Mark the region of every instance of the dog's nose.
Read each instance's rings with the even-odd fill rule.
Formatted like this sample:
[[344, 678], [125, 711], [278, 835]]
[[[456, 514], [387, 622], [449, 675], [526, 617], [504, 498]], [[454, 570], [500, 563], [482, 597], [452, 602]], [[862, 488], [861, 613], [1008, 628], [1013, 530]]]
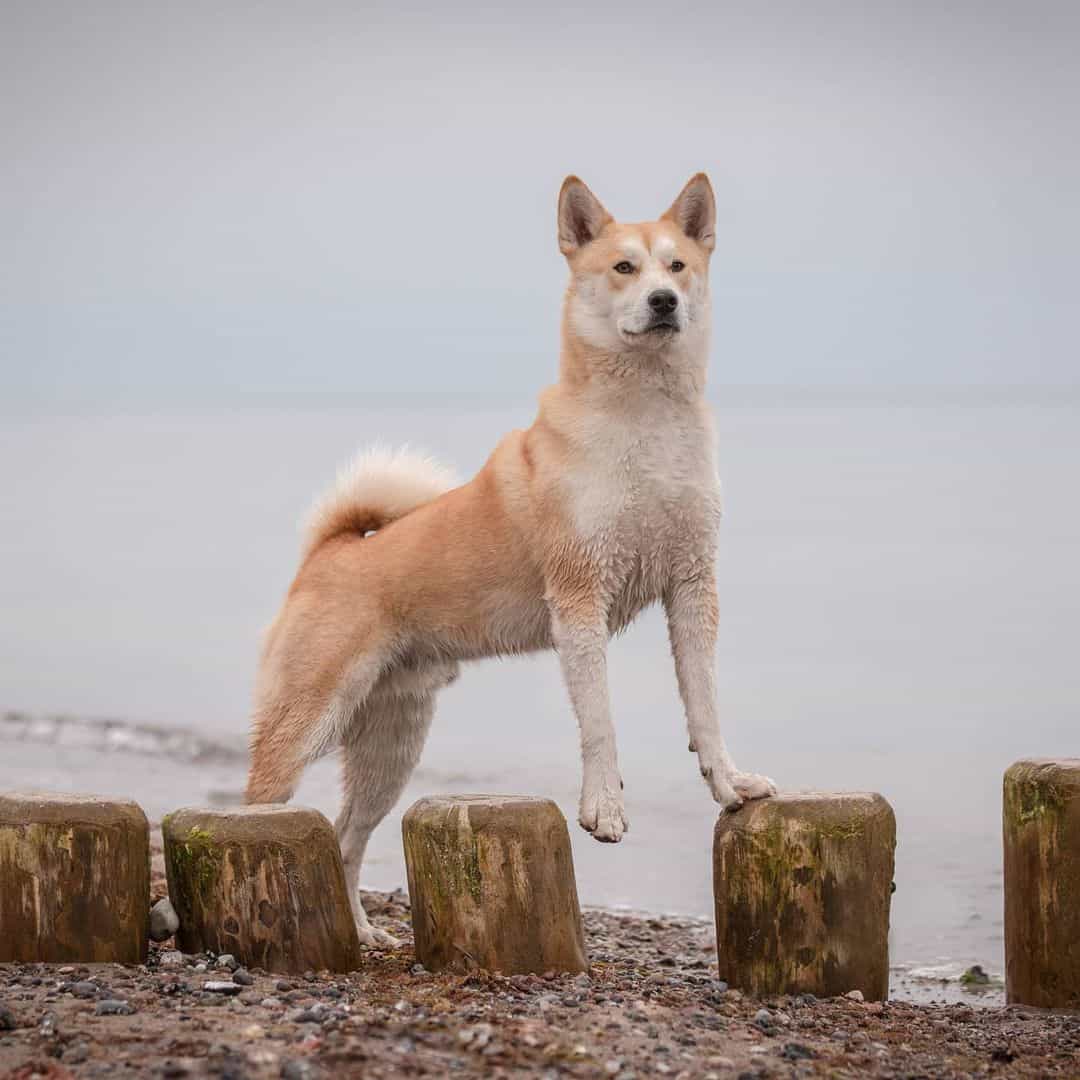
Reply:
[[659, 289], [652, 292], [647, 299], [650, 307], [657, 315], [668, 315], [678, 307], [678, 297], [672, 289]]

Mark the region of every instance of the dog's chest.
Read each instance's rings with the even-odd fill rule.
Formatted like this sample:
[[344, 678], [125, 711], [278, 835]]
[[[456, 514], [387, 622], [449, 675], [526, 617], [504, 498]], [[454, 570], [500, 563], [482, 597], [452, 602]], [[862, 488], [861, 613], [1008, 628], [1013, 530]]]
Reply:
[[709, 420], [700, 414], [662, 413], [596, 424], [571, 476], [571, 525], [577, 537], [605, 578], [609, 594], [632, 608], [643, 606], [658, 596], [674, 566], [712, 555], [719, 512], [713, 432]]

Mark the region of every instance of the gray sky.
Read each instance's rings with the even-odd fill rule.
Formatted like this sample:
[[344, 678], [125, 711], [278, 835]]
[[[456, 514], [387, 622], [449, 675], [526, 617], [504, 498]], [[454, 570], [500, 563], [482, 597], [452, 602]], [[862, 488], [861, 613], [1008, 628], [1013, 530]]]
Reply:
[[710, 171], [721, 212], [715, 266], [714, 383], [778, 386], [1077, 385], [1076, 283], [1080, 280], [1080, 3], [772, 3], [525, 5], [5, 2], [0, 10], [0, 237], [0, 395], [9, 403], [219, 402], [271, 395], [354, 395], [377, 391], [531, 395], [555, 370], [557, 308], [565, 274], [555, 243], [554, 198], [564, 173], [579, 172], [619, 218], [655, 217], [695, 169]]

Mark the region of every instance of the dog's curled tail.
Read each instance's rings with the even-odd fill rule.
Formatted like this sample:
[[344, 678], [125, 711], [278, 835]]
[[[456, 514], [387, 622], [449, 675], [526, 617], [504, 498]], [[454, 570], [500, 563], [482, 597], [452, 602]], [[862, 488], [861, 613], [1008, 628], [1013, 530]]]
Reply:
[[456, 486], [458, 482], [451, 471], [426, 455], [403, 448], [398, 450], [377, 447], [361, 452], [347, 465], [340, 470], [334, 487], [317, 501], [308, 515], [304, 528], [303, 556], [307, 557], [318, 547], [334, 537], [350, 532], [362, 535], [381, 528]]

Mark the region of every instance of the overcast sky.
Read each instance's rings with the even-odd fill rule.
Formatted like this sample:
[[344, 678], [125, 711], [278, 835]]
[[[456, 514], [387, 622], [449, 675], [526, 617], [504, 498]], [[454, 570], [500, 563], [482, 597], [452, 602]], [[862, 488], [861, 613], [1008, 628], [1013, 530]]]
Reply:
[[10, 403], [210, 402], [390, 391], [530, 395], [554, 374], [558, 308], [565, 272], [555, 241], [554, 199], [564, 174], [578, 172], [621, 219], [655, 217], [696, 169], [707, 169], [717, 190], [720, 217], [714, 267], [713, 384], [816, 386], [1078, 384], [1076, 292], [1080, 274], [1080, 4], [1074, 2], [704, 3], [534, 4], [7, 2], [0, 27], [0, 394]]

